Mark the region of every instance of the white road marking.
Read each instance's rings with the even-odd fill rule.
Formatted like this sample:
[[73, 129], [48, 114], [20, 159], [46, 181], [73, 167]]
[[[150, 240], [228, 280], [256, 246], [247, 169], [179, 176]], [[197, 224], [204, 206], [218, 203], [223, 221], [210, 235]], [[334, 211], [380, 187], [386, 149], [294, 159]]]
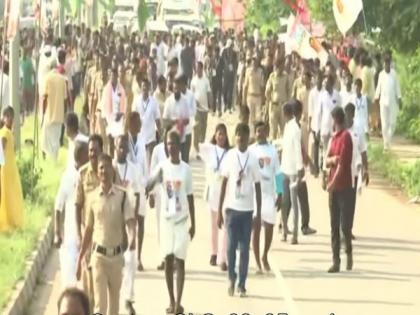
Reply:
[[280, 269], [279, 265], [275, 262], [271, 262], [273, 272], [274, 272], [276, 280], [276, 282], [280, 289], [283, 295], [285, 303], [286, 303], [287, 313], [289, 315], [300, 315], [296, 302], [294, 301], [292, 293], [289, 287], [280, 270]]

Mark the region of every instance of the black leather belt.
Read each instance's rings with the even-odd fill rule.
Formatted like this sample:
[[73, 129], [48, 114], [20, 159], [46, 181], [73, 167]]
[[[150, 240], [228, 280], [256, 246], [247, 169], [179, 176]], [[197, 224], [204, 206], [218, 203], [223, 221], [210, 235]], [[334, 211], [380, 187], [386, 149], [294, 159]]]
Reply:
[[105, 256], [107, 256], [111, 257], [119, 255], [121, 252], [122, 254], [122, 246], [120, 246], [120, 245], [114, 248], [110, 248], [104, 247], [95, 243], [93, 246], [93, 251], [101, 254]]

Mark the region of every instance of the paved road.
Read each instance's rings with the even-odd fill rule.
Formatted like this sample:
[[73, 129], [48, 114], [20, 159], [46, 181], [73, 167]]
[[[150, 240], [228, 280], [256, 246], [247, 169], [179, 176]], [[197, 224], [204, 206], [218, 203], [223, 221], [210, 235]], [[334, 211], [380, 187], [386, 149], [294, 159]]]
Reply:
[[[354, 231], [357, 238], [354, 244], [354, 271], [331, 275], [326, 272], [331, 262], [331, 258], [327, 196], [321, 189], [318, 180], [308, 178], [311, 209], [311, 225], [319, 231], [314, 236], [300, 236], [298, 245], [280, 242], [280, 234], [275, 234], [270, 259], [274, 273], [261, 276], [255, 275], [255, 264], [252, 258], [248, 287], [249, 298], [227, 297], [227, 276], [218, 269], [209, 265], [210, 235], [209, 213], [201, 198], [204, 187], [203, 166], [201, 162], [193, 161], [194, 189], [196, 200], [197, 234], [190, 247], [186, 265], [187, 273], [183, 302], [187, 313], [198, 315], [204, 314], [227, 315], [231, 313], [257, 315], [286, 313], [296, 315], [369, 315], [420, 314], [420, 269], [420, 207], [413, 205], [408, 205], [406, 199], [396, 190], [391, 189], [383, 180], [374, 177], [369, 188], [365, 189], [358, 202]], [[139, 314], [147, 315], [164, 314], [168, 301], [163, 273], [155, 270], [158, 261], [155, 216], [151, 209], [147, 218], [144, 257], [145, 272], [136, 274], [136, 308]], [[53, 251], [43, 273], [28, 314], [56, 314], [56, 301], [60, 289], [57, 253]], [[226, 120], [232, 125], [233, 117]], [[216, 122], [211, 119], [210, 126]]]

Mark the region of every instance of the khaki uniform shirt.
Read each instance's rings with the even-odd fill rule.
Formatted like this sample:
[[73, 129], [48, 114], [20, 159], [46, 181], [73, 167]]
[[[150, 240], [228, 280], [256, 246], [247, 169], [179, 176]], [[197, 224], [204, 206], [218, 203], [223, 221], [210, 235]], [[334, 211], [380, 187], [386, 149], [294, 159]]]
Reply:
[[270, 76], [267, 82], [266, 89], [266, 98], [274, 105], [278, 105], [282, 106], [286, 102], [289, 100], [290, 90], [289, 85], [290, 85], [288, 77], [284, 71], [280, 76], [275, 70]]
[[82, 167], [79, 172], [80, 176], [76, 188], [76, 205], [82, 206], [82, 215], [81, 219], [82, 226], [85, 226], [87, 219], [85, 211], [87, 205], [89, 200], [90, 193], [92, 193], [95, 189], [99, 187], [100, 182], [90, 163], [88, 163]]
[[303, 109], [301, 121], [303, 123], [307, 123], [308, 121], [308, 104], [309, 94], [311, 89], [307, 89], [306, 86], [302, 86], [297, 89], [297, 93], [296, 98], [298, 100], [302, 103]]
[[264, 77], [263, 70], [260, 68], [256, 69], [256, 70], [251, 67], [246, 70], [245, 78], [244, 83], [244, 96], [243, 94], [244, 99], [245, 99], [247, 95], [254, 96], [263, 96], [264, 82]]
[[87, 225], [93, 229], [92, 242], [107, 248], [115, 248], [123, 244], [124, 227], [124, 223], [135, 218], [134, 208], [131, 205], [131, 201], [123, 188], [119, 186], [113, 185], [111, 189], [108, 193], [103, 192], [102, 187], [98, 187], [92, 192], [90, 200], [87, 205], [88, 213]]

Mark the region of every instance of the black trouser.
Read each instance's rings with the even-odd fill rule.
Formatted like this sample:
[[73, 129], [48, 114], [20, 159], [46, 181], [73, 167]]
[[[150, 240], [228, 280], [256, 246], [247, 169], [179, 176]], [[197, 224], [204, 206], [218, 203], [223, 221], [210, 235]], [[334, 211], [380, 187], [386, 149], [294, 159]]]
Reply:
[[316, 134], [313, 130], [312, 132], [312, 136], [313, 134], [314, 141], [311, 148], [311, 158], [312, 156], [314, 166], [312, 170], [311, 168], [311, 172], [313, 175], [317, 175], [319, 174], [320, 166], [319, 155], [320, 139], [319, 134]]
[[229, 76], [225, 76], [223, 82], [223, 97], [225, 109], [226, 110], [224, 111], [229, 110], [232, 108], [234, 84], [234, 75], [227, 75]]
[[212, 92], [213, 96], [212, 111], [215, 112], [217, 111], [215, 110], [221, 111], [222, 97], [222, 79], [216, 76], [212, 78]]
[[[307, 185], [305, 181], [304, 181], [299, 184], [298, 189], [298, 196], [299, 206], [302, 218], [301, 221], [301, 229], [309, 227], [310, 214], [310, 210]], [[283, 209], [285, 212], [286, 218], [286, 222], [287, 222], [290, 212], [291, 207], [290, 190], [289, 186], [290, 184], [288, 176], [284, 176], [283, 185]]]
[[331, 221], [331, 243], [334, 263], [340, 263], [340, 225], [343, 234], [345, 243], [346, 251], [347, 255], [351, 255], [352, 253], [351, 225], [352, 199], [352, 194], [353, 192], [351, 186], [341, 191], [330, 192], [329, 195], [330, 223]]
[[191, 145], [192, 135], [187, 133], [185, 142], [181, 144], [181, 159], [186, 163], [190, 162], [189, 161], [189, 157]]

